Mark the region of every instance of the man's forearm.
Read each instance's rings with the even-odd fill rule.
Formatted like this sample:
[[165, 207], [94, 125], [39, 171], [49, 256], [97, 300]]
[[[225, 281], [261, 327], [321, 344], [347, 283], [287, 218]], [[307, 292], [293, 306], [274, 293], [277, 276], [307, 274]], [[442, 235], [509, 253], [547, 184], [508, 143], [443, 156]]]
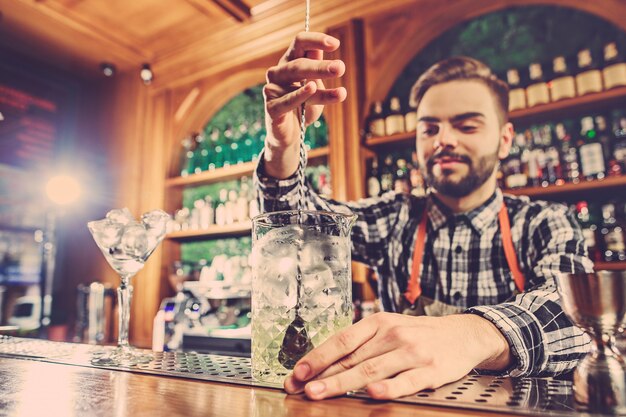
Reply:
[[279, 148], [270, 146], [266, 144], [264, 155], [264, 166], [266, 174], [277, 179], [284, 179], [293, 175], [299, 167], [299, 141], [296, 141], [295, 143], [286, 148]]
[[468, 338], [468, 349], [473, 349], [469, 353], [476, 356], [478, 362], [475, 368], [477, 369], [497, 371], [508, 369], [511, 365], [512, 357], [510, 349], [507, 341], [498, 328], [489, 321], [476, 315], [470, 314], [448, 316], [449, 319], [454, 321], [459, 332]]

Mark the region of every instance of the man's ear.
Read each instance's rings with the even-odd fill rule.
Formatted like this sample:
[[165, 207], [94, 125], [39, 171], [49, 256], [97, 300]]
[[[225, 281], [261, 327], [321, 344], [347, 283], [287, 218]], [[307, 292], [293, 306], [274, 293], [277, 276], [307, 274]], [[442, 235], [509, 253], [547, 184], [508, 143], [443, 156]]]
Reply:
[[500, 142], [498, 150], [498, 158], [501, 160], [505, 159], [509, 154], [513, 141], [514, 136], [515, 134], [513, 124], [507, 121], [502, 127], [500, 133]]

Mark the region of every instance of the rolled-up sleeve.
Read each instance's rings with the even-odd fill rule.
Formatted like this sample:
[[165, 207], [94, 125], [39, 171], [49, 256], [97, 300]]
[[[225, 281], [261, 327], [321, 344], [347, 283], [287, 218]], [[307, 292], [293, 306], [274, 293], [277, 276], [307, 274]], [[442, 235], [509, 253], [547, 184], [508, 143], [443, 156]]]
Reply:
[[590, 338], [564, 314], [556, 285], [556, 279], [559, 274], [593, 272], [593, 264], [588, 257], [583, 235], [575, 219], [563, 205], [550, 204], [531, 220], [529, 227], [530, 248], [528, 252], [529, 260], [532, 269], [526, 278], [528, 288], [522, 293], [515, 296], [513, 300], [496, 305], [474, 307], [467, 310], [468, 313], [476, 314], [492, 322], [502, 333], [508, 342], [514, 359], [512, 367], [501, 373], [511, 376], [553, 376], [572, 370], [590, 349]]

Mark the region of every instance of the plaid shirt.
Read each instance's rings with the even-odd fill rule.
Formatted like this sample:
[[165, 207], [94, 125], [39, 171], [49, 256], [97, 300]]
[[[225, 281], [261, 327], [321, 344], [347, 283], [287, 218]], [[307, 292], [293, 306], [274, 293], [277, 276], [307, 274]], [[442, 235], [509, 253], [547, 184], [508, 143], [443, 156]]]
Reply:
[[[476, 314], [492, 322], [508, 341], [514, 360], [513, 366], [501, 374], [512, 376], [553, 376], [572, 370], [590, 349], [590, 338], [568, 319], [562, 310], [554, 278], [560, 273], [591, 272], [594, 264], [588, 259], [583, 236], [576, 221], [563, 205], [505, 195], [498, 189], [482, 206], [464, 214], [454, 214], [431, 196], [423, 198], [391, 192], [378, 197], [347, 203], [321, 198], [307, 186], [306, 195], [306, 209], [357, 214], [358, 218], [352, 230], [352, 259], [372, 267], [379, 277], [379, 296], [386, 311], [398, 312], [401, 298], [407, 287], [410, 274], [417, 230], [423, 211], [429, 209], [429, 218], [421, 275], [421, 285], [424, 296], [466, 309], [467, 313]], [[266, 176], [261, 162], [255, 174], [261, 209], [265, 212], [294, 209], [297, 197], [295, 176], [280, 181]], [[497, 214], [504, 199], [508, 211], [512, 237], [520, 267], [525, 278], [525, 292], [516, 295], [514, 282], [504, 254]]]

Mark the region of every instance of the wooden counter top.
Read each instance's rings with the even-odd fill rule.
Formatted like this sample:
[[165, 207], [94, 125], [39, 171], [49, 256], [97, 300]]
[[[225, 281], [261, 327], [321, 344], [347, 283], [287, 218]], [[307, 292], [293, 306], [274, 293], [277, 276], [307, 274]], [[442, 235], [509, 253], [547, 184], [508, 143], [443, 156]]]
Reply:
[[[0, 358], [0, 414], [4, 416], [113, 416], [117, 417], [128, 416], [204, 416], [236, 417], [241, 416], [266, 417], [321, 417], [356, 416], [360, 417], [409, 416], [430, 417], [484, 416], [484, 413], [456, 409], [431, 407], [388, 402], [375, 402], [352, 398], [339, 398], [317, 402], [310, 401], [302, 396], [288, 396], [282, 391], [184, 379], [106, 370], [9, 358]], [[509, 414], [488, 413], [491, 417], [504, 416]]]

